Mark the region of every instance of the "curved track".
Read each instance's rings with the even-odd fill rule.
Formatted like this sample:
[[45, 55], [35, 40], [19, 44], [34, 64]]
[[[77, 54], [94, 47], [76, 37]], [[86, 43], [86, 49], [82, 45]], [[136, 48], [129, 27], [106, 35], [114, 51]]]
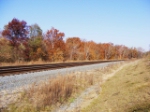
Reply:
[[12, 73], [18, 73], [30, 71], [34, 71], [45, 70], [49, 69], [49, 70], [53, 69], [57, 69], [76, 66], [88, 65], [92, 64], [101, 63], [111, 62], [124, 61], [122, 60], [114, 60], [112, 61], [98, 61], [82, 62], [78, 62], [64, 63], [48, 64], [44, 64], [30, 65], [14, 66], [10, 66], [0, 67], [0, 76], [13, 75]]

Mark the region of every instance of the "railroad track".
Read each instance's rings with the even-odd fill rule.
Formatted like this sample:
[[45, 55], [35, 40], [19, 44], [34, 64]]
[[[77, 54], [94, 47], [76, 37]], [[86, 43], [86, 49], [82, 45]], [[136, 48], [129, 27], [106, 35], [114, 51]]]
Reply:
[[47, 70], [58, 69], [77, 66], [87, 65], [99, 63], [113, 62], [120, 61], [124, 61], [122, 60], [114, 60], [112, 61], [100, 61], [84, 62], [79, 62], [63, 63], [48, 64], [44, 64], [30, 65], [14, 66], [8, 66], [0, 67], [0, 76], [13, 75], [15, 73], [19, 73], [33, 71]]

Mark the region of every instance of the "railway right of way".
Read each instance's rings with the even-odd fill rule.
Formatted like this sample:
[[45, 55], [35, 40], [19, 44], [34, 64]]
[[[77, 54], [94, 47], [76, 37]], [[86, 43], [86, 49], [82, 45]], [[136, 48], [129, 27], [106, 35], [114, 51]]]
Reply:
[[14, 66], [8, 66], [0, 67], [0, 76], [13, 75], [17, 73], [29, 72], [34, 71], [49, 70], [58, 69], [70, 67], [79, 66], [94, 64], [100, 63], [113, 62], [124, 61], [122, 60], [114, 60], [112, 61], [97, 61], [81, 62], [72, 62], [62, 63], [46, 64], [42, 64], [30, 65]]
[[5, 91], [9, 91], [11, 92], [20, 88], [25, 88], [34, 83], [34, 84], [38, 84], [42, 82], [40, 81], [44, 81], [44, 82], [48, 80], [52, 77], [55, 77], [57, 75], [62, 75], [71, 74], [75, 72], [82, 72], [94, 69], [97, 69], [105, 67], [111, 64], [120, 63], [120, 61], [109, 61], [111, 62], [98, 63], [87, 65], [82, 66], [66, 67], [59, 69], [48, 70], [44, 70], [39, 72], [38, 71], [34, 72], [25, 72], [27, 73], [22, 72], [24, 73], [20, 72], [22, 73], [6, 76], [1, 76], [0, 79], [0, 92]]

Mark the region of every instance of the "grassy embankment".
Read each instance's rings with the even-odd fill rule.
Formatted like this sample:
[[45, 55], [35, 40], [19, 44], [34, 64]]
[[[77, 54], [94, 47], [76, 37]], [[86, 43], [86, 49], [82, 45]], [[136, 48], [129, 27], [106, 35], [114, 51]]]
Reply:
[[[52, 62], [50, 61], [43, 61], [39, 59], [40, 60], [34, 61], [27, 61], [29, 62], [23, 61], [9, 62], [0, 62], [0, 67], [7, 66], [13, 66], [26, 65], [30, 65], [43, 64], [49, 64], [62, 63], [76, 62], [84, 62], [97, 61], [107, 61], [105, 59], [101, 60], [73, 60], [59, 61], [60, 60]], [[107, 60], [110, 61], [117, 60], [115, 59], [109, 59], [111, 60]], [[121, 60], [120, 58], [119, 60]]]
[[56, 108], [62, 104], [67, 103], [71, 103], [74, 99], [76, 97], [84, 90], [88, 87], [92, 85], [100, 82], [103, 74], [108, 74], [112, 72], [114, 70], [118, 68], [121, 64], [116, 64], [118, 65], [111, 65], [107, 67], [95, 70], [95, 73], [87, 73], [89, 72], [81, 73], [79, 72], [61, 76], [61, 75], [58, 76], [54, 78], [48, 79], [50, 80], [46, 82], [42, 82], [40, 85], [36, 86], [35, 85], [31, 86], [31, 88], [23, 92], [20, 98], [13, 104], [9, 105], [7, 109], [2, 111], [17, 112], [32, 112], [49, 111], [54, 110], [52, 109]]
[[150, 112], [150, 56], [149, 58], [138, 61], [138, 63], [134, 63], [129, 66], [126, 67], [121, 70], [113, 77], [105, 82], [102, 86], [102, 91], [97, 99], [92, 102], [90, 106], [86, 107], [83, 111], [84, 112]]

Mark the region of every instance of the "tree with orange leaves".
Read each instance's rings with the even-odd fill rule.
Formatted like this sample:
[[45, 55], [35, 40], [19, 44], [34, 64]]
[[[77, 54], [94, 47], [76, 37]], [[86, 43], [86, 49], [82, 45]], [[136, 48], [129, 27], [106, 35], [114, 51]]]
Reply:
[[52, 27], [50, 30], [48, 30], [46, 34], [44, 40], [45, 38], [46, 47], [47, 53], [48, 51], [49, 60], [52, 61], [56, 61], [60, 60], [59, 61], [64, 59], [65, 44], [63, 40], [63, 38], [65, 35], [65, 34], [56, 29]]
[[96, 43], [92, 41], [87, 41], [89, 42], [85, 42], [84, 51], [86, 60], [94, 60], [99, 58], [99, 56], [98, 47]]
[[77, 60], [79, 58], [79, 54], [80, 50], [79, 52], [81, 45], [81, 41], [79, 37], [73, 37], [71, 38], [67, 38], [66, 43], [66, 48], [68, 52], [67, 51], [68, 55], [68, 58], [71, 60]]

